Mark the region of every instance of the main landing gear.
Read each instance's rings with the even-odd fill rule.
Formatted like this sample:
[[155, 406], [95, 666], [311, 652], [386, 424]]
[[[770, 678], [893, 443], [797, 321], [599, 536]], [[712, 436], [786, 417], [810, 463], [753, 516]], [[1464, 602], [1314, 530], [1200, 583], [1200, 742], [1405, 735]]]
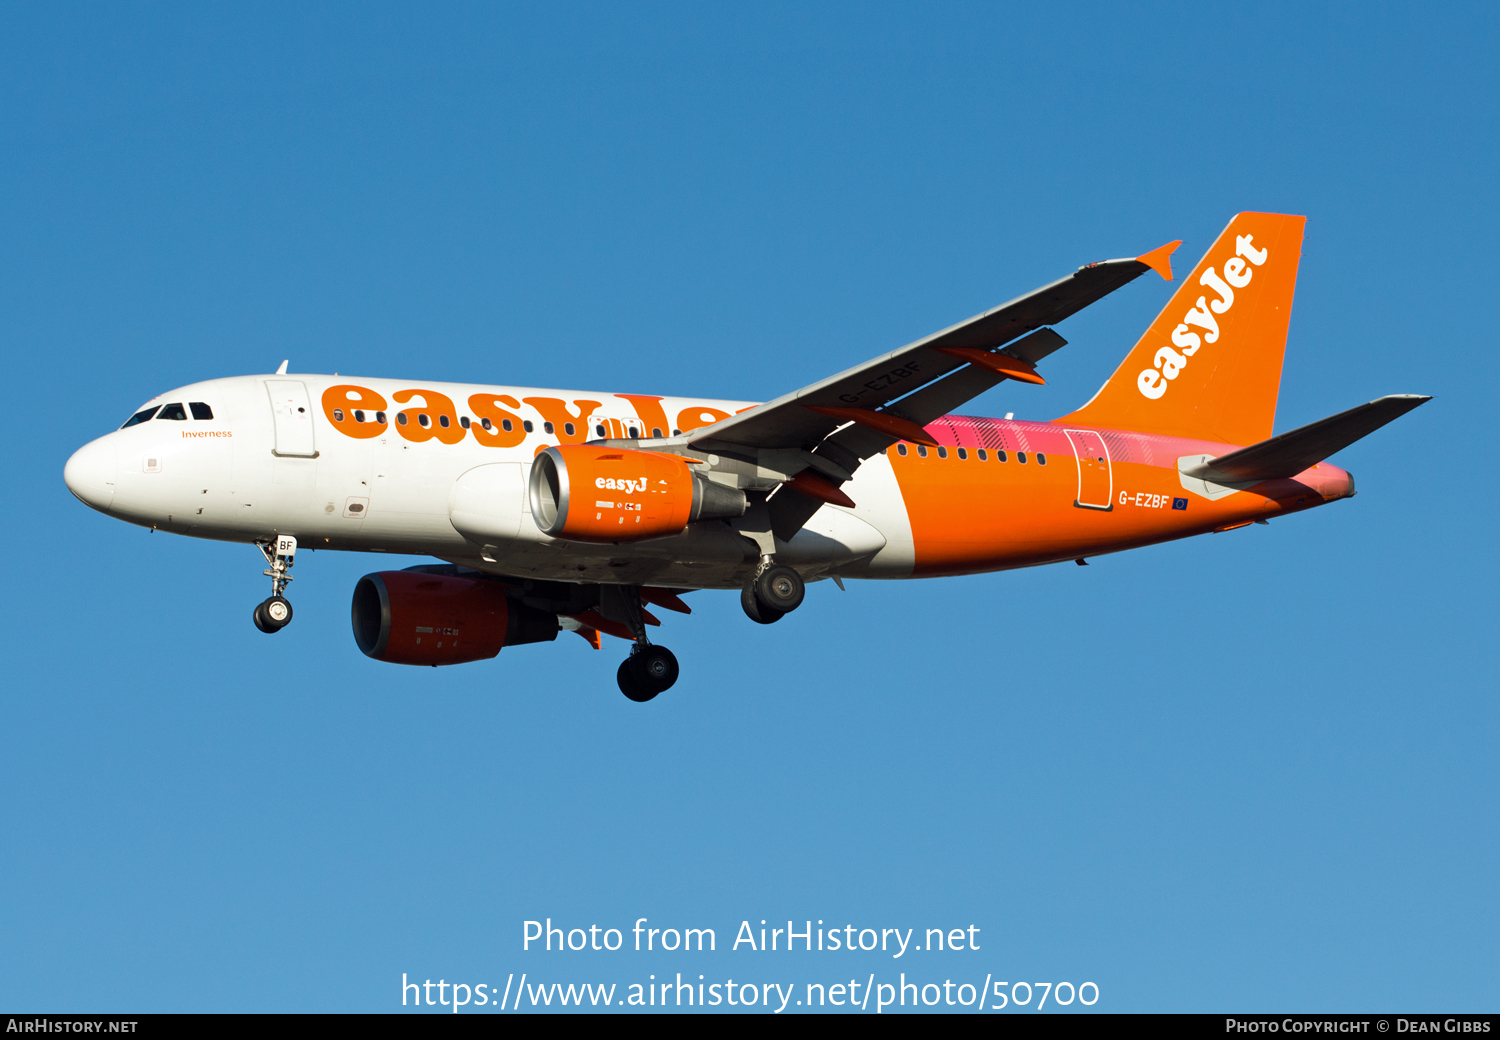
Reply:
[[805, 584], [800, 574], [790, 566], [770, 563], [768, 559], [763, 561], [761, 569], [742, 589], [741, 598], [742, 608], [753, 621], [762, 624], [771, 624], [800, 606], [805, 596]]
[[297, 544], [294, 536], [278, 536], [274, 542], [256, 543], [266, 558], [269, 567], [263, 573], [272, 579], [272, 596], [256, 606], [253, 615], [254, 623], [259, 630], [268, 634], [275, 633], [292, 621], [292, 606], [283, 594], [287, 585], [293, 580], [288, 572], [293, 565]]
[[606, 617], [625, 625], [636, 640], [629, 657], [622, 661], [617, 671], [617, 684], [627, 698], [638, 703], [649, 701], [672, 686], [679, 676], [679, 666], [674, 654], [663, 646], [651, 644], [647, 636], [638, 587], [605, 585], [600, 588], [600, 611]]

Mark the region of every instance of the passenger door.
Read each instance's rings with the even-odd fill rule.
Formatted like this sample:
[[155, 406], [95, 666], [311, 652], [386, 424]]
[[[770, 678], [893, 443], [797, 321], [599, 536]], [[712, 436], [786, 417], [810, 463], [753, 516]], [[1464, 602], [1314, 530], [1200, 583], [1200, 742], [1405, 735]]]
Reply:
[[280, 457], [314, 458], [318, 456], [314, 443], [313, 419], [309, 397], [305, 384], [297, 380], [266, 380], [266, 386], [273, 410], [275, 441], [273, 454]]
[[1068, 429], [1064, 431], [1072, 446], [1078, 469], [1078, 488], [1074, 505], [1081, 508], [1108, 510], [1112, 509], [1112, 471], [1108, 450], [1101, 436], [1094, 431]]

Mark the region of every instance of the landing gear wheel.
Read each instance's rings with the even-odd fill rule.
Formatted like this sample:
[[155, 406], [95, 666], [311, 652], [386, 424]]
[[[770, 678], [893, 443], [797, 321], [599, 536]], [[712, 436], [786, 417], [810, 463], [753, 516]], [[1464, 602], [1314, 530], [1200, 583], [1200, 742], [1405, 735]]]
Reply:
[[617, 681], [623, 693], [630, 699], [637, 702], [648, 701], [671, 687], [677, 680], [679, 673], [678, 661], [669, 649], [656, 645], [646, 645], [635, 648], [626, 660], [622, 662], [617, 672]]
[[280, 596], [274, 596], [260, 603], [255, 609], [253, 616], [255, 624], [261, 631], [269, 634], [277, 632], [291, 621], [293, 612], [290, 602]]
[[768, 608], [762, 605], [755, 594], [752, 582], [747, 584], [742, 588], [741, 599], [742, 608], [748, 617], [759, 624], [768, 625], [781, 619], [783, 612]]
[[256, 627], [263, 633], [272, 634], [279, 631], [279, 627], [270, 625], [264, 616], [264, 602], [255, 606], [253, 613], [253, 620]]
[[642, 683], [632, 667], [632, 659], [628, 658], [622, 661], [617, 671], [617, 682], [622, 692], [629, 699], [638, 703], [644, 703], [654, 698], [658, 691], [649, 689]]
[[651, 689], [656, 693], [664, 692], [675, 684], [679, 675], [679, 666], [674, 654], [665, 647], [658, 645], [646, 645], [631, 654], [630, 663], [647, 688]]
[[791, 612], [801, 605], [805, 594], [805, 585], [801, 576], [795, 569], [785, 565], [773, 565], [762, 572], [753, 580], [754, 595], [762, 606], [783, 614]]

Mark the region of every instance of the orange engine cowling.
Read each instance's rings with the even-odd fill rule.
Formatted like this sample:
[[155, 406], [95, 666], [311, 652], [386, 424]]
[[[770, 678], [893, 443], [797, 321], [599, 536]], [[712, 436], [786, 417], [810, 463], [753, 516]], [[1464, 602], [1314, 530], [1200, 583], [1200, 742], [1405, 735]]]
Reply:
[[503, 586], [488, 580], [420, 570], [378, 572], [362, 577], [355, 587], [351, 611], [354, 636], [361, 651], [373, 659], [391, 663], [438, 666], [492, 658], [505, 646], [554, 640], [559, 630], [557, 615], [508, 600]]
[[743, 515], [747, 505], [744, 492], [705, 479], [680, 457], [663, 453], [586, 445], [552, 446], [535, 456], [529, 488], [533, 516], [541, 531], [558, 538], [589, 542], [627, 542], [680, 534], [691, 521], [728, 518]]

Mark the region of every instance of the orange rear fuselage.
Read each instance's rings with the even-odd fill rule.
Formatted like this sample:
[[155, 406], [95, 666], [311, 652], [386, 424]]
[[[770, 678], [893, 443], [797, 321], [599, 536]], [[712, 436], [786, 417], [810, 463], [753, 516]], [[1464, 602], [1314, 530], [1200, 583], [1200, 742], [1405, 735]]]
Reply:
[[1173, 437], [1111, 430], [1082, 430], [1055, 424], [948, 415], [926, 428], [943, 447], [936, 449], [901, 443], [888, 453], [910, 520], [915, 554], [914, 576], [954, 575], [1077, 559], [1232, 527], [1309, 508], [1353, 494], [1352, 477], [1343, 470], [1324, 462], [1291, 479], [1260, 482], [1215, 501], [1187, 489], [1179, 472], [1178, 459], [1193, 455], [1223, 455], [1238, 446]]

